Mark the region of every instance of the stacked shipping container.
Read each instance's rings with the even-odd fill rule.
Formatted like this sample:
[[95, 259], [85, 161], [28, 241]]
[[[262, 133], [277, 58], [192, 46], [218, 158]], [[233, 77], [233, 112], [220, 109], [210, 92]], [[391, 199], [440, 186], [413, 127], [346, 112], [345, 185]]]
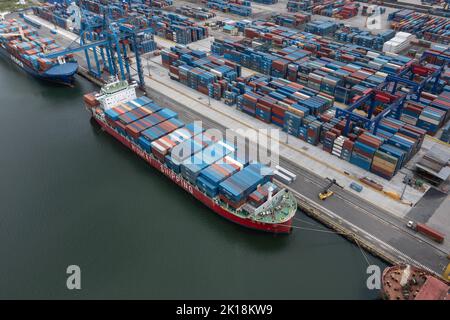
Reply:
[[220, 100], [228, 83], [235, 80], [240, 74], [240, 66], [225, 60], [212, 56], [206, 56], [205, 52], [179, 47], [172, 47], [169, 51], [164, 49], [161, 53], [163, 66], [169, 69], [169, 74], [171, 78], [180, 82], [196, 90], [213, 98]]
[[[142, 150], [153, 156], [173, 171], [182, 175], [187, 181], [196, 186], [210, 197], [218, 197], [230, 206], [236, 209], [246, 202], [247, 197], [251, 195], [251, 202], [256, 208], [267, 198], [269, 187], [274, 195], [279, 189], [271, 182], [271, 169], [257, 163], [249, 163], [238, 159], [239, 152], [231, 145], [223, 141], [219, 141], [203, 132], [203, 129], [192, 123], [186, 125], [177, 119], [177, 114], [172, 110], [158, 106], [151, 100], [145, 97], [141, 97], [126, 103], [122, 103], [104, 112], [107, 123], [120, 133], [142, 148]], [[146, 124], [142, 121], [146, 119]]]
[[176, 14], [158, 10], [155, 10], [148, 15], [151, 27], [155, 30], [155, 34], [163, 38], [168, 39], [181, 44], [186, 44], [200, 40], [208, 37], [208, 31], [207, 27], [202, 26], [190, 20], [186, 17]]
[[[321, 45], [320, 51], [316, 51], [315, 47], [310, 47], [308, 42], [298, 43], [294, 46], [286, 47], [280, 50], [272, 50], [270, 54], [251, 48], [240, 42], [216, 40], [212, 46], [212, 52], [217, 55], [222, 55], [227, 59], [259, 72], [277, 77], [285, 78], [289, 80], [303, 84], [313, 89], [322, 91], [335, 96], [338, 102], [349, 103], [353, 97], [358, 95], [366, 90], [382, 84], [388, 73], [397, 73], [410, 63], [411, 59], [403, 56], [388, 56], [365, 49], [361, 50], [348, 51], [341, 45], [339, 49], [332, 46]], [[325, 56], [326, 51], [330, 54]]]
[[185, 6], [178, 7], [176, 8], [176, 12], [182, 15], [200, 20], [206, 20], [215, 17], [216, 15], [215, 13], [207, 9], [203, 8], [195, 8], [190, 6], [184, 5]]
[[265, 175], [260, 174], [264, 171], [264, 166], [257, 163], [252, 163], [247, 166], [233, 175], [229, 177], [219, 184], [220, 198], [231, 206], [236, 208], [243, 204], [251, 193], [260, 185], [269, 181], [271, 176], [269, 174]]
[[346, 42], [353, 43], [360, 46], [380, 51], [383, 49], [383, 44], [387, 41], [391, 39], [395, 36], [395, 31], [391, 30], [387, 30], [381, 33], [374, 35], [367, 31], [364, 31], [358, 28], [352, 27], [352, 28], [344, 26], [338, 29], [334, 34], [335, 39], [341, 42]]
[[297, 12], [302, 11], [309, 12], [314, 14], [342, 19], [348, 19], [357, 15], [359, 8], [359, 4], [352, 2], [354, 1], [340, 0], [336, 1], [330, 0], [289, 0], [286, 6], [289, 12]]
[[430, 41], [446, 44], [450, 44], [450, 19], [430, 15], [417, 12], [413, 10], [406, 9], [402, 10], [399, 10], [389, 14], [389, 20], [392, 20], [391, 26], [393, 30], [409, 32], [420, 38]]
[[206, 3], [207, 7], [212, 9], [219, 10], [226, 13], [231, 13], [236, 14], [242, 16], [250, 16], [252, 13], [251, 2], [244, 0], [203, 0], [204, 3]]

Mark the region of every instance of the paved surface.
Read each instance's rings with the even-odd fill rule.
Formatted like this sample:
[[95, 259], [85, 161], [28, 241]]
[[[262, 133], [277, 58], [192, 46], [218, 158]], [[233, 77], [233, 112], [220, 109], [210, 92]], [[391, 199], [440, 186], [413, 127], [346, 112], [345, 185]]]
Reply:
[[[349, 190], [333, 189], [337, 194], [321, 204], [335, 214], [340, 224], [363, 235], [367, 239], [385, 249], [395, 253], [407, 260], [426, 266], [439, 274], [447, 264], [446, 256], [449, 251], [449, 244], [439, 245], [412, 232], [404, 226], [405, 220], [395, 216], [379, 207], [369, 203]], [[150, 86], [150, 90], [157, 92], [158, 97], [154, 99], [167, 104], [180, 114], [180, 118], [185, 121], [202, 120], [205, 127], [214, 127], [223, 130], [237, 126], [233, 116], [239, 115], [239, 125], [246, 124], [252, 125], [257, 123], [261, 126], [262, 122], [250, 117], [246, 118], [243, 114], [238, 111], [220, 104], [217, 108], [213, 106], [208, 106], [208, 98], [197, 92], [173, 81], [168, 83], [160, 80], [164, 78], [162, 71], [167, 75], [167, 71], [163, 70], [157, 64], [152, 63], [151, 71], [153, 76], [146, 81]], [[288, 145], [284, 145], [280, 150], [284, 153], [281, 159], [280, 164], [294, 172], [298, 175], [298, 179], [290, 186], [294, 192], [298, 192], [312, 199], [317, 199], [317, 195], [328, 182], [322, 178], [330, 169], [320, 170], [314, 166], [318, 164], [313, 162], [307, 156], [310, 149], [300, 152], [302, 148], [290, 149], [291, 140]], [[310, 171], [312, 169], [323, 176], [318, 176]], [[342, 185], [346, 186], [349, 184], [339, 181]], [[306, 143], [303, 147], [312, 148]], [[285, 158], [284, 154], [291, 153]], [[61, 40], [64, 45], [64, 39]], [[234, 114], [227, 111], [235, 112]]]
[[[427, 223], [428, 221], [447, 198], [447, 194], [444, 193], [434, 188], [430, 188], [425, 195], [416, 205], [406, 216], [406, 217], [410, 219], [418, 222]], [[450, 215], [448, 215], [448, 216], [450, 220]]]

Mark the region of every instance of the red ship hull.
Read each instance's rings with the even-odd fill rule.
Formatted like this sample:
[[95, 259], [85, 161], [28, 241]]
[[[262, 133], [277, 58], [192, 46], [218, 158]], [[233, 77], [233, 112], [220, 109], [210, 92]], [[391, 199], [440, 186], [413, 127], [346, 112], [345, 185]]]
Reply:
[[278, 234], [289, 234], [292, 229], [292, 218], [285, 222], [281, 223], [266, 223], [240, 217], [222, 207], [185, 180], [166, 167], [160, 162], [143, 151], [106, 124], [102, 121], [94, 117], [97, 123], [107, 132], [143, 159], [153, 167], [159, 171], [212, 210], [221, 216], [235, 223], [248, 228]]

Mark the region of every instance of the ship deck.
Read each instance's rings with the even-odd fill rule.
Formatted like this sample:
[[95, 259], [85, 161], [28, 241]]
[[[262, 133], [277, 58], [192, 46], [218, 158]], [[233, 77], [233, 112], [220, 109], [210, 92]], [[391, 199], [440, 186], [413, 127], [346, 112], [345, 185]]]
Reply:
[[[222, 207], [228, 211], [242, 218], [249, 219], [262, 223], [277, 224], [281, 224], [291, 219], [297, 210], [297, 203], [292, 193], [286, 192], [282, 199], [273, 206], [273, 210], [266, 214], [252, 215], [248, 212], [242, 209], [245, 205], [245, 203], [237, 210], [220, 200], [219, 197], [212, 198], [221, 204]], [[161, 163], [152, 153], [149, 153], [127, 137], [118, 132], [104, 120], [104, 113], [100, 108], [96, 108], [96, 114], [100, 115], [101, 119], [105, 126], [107, 126], [115, 131], [141, 151], [160, 163], [168, 170], [173, 172], [173, 174], [178, 175], [189, 185], [203, 193], [197, 186], [191, 183], [180, 174], [176, 173], [168, 167], [167, 167], [165, 163]], [[282, 192], [283, 190], [278, 191]]]
[[[297, 208], [297, 203], [294, 197], [291, 193], [287, 193], [282, 202], [280, 202], [273, 212], [268, 212], [265, 214], [259, 215], [253, 218], [257, 221], [265, 223], [282, 223], [288, 220], [296, 212]], [[232, 208], [222, 201], [220, 201], [223, 207], [237, 215], [243, 218], [249, 218], [249, 213], [245, 211], [237, 211]]]
[[383, 279], [383, 289], [385, 297], [390, 300], [441, 300], [446, 298], [449, 287], [442, 281], [425, 271], [412, 266], [411, 267], [403, 266], [395, 266], [388, 269], [385, 273]]

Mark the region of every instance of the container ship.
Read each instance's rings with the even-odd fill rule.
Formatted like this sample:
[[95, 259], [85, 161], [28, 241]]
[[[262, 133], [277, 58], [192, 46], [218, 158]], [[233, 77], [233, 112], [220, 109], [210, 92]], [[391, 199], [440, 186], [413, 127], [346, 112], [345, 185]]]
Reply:
[[382, 275], [382, 298], [388, 300], [450, 300], [449, 288], [450, 290], [449, 283], [444, 280], [437, 277], [430, 272], [411, 265], [402, 264], [386, 268]]
[[97, 123], [108, 133], [164, 175], [220, 216], [240, 225], [253, 229], [279, 234], [289, 234], [292, 229], [292, 221], [297, 209], [297, 203], [292, 193], [276, 184], [272, 179], [274, 171], [259, 163], [241, 159], [238, 150], [225, 141], [217, 139], [194, 123], [185, 124], [179, 120], [177, 114], [170, 109], [161, 107], [145, 96], [138, 98], [136, 94], [136, 84], [112, 79], [97, 93], [89, 93], [84, 95], [85, 106]]
[[31, 75], [39, 79], [60, 84], [69, 85], [73, 84], [74, 76], [78, 68], [78, 64], [74, 59], [72, 55], [67, 55], [52, 59], [45, 58], [45, 54], [61, 50], [53, 39], [39, 37], [36, 31], [25, 24], [15, 19], [0, 20], [0, 54], [5, 58], [12, 61], [16, 65]]

